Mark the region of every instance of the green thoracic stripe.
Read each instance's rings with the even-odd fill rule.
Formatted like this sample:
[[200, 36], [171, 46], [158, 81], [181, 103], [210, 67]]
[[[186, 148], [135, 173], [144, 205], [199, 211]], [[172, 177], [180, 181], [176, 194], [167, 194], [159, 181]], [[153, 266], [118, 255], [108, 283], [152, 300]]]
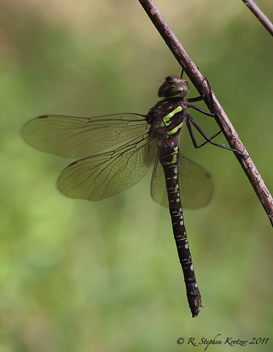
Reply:
[[167, 135], [172, 135], [176, 133], [181, 127], [182, 129], [183, 122], [182, 122], [170, 131], [167, 131]]
[[163, 117], [163, 122], [165, 126], [168, 126], [170, 123], [170, 119], [177, 113], [181, 111], [182, 111], [182, 107], [180, 106], [177, 107], [177, 108], [172, 111], [167, 115]]

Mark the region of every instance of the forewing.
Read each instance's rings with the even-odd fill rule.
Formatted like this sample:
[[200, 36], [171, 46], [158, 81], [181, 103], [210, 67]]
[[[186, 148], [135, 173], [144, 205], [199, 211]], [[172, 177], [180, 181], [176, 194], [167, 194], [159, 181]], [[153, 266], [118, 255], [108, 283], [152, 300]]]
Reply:
[[64, 157], [82, 157], [95, 154], [108, 148], [128, 141], [146, 132], [150, 128], [143, 116], [136, 114], [114, 114], [109, 115], [87, 118], [57, 115], [48, 115], [35, 118], [29, 121], [22, 129], [22, 136], [27, 143], [33, 147], [39, 150], [55, 154]]
[[100, 200], [111, 196], [131, 186], [140, 180], [146, 172], [148, 167], [148, 155], [149, 147], [147, 143], [148, 134], [144, 134], [113, 151], [99, 154], [76, 161], [67, 167], [61, 174], [57, 183], [60, 190], [63, 194], [69, 197], [91, 200]]
[[[203, 168], [199, 165], [183, 156], [180, 156], [179, 163], [179, 178], [180, 190], [182, 206], [186, 208], [200, 208], [206, 206], [211, 200], [213, 193], [213, 184], [211, 175]], [[157, 159], [154, 167], [151, 186], [151, 195], [154, 201], [164, 206], [168, 207], [168, 198], [164, 170], [158, 159]]]

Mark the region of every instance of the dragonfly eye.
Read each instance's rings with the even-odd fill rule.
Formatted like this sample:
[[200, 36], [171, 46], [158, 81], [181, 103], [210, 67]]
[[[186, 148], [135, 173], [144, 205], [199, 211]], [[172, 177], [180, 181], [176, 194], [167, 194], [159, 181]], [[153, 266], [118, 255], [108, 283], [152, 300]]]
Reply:
[[160, 87], [158, 91], [158, 96], [160, 97], [171, 98], [175, 98], [179, 97], [183, 98], [188, 94], [189, 90], [188, 82], [185, 80], [177, 76], [168, 76], [165, 80], [165, 81]]
[[171, 75], [167, 77], [166, 76], [165, 83], [172, 84], [178, 84], [182, 81], [184, 81], [183, 79], [177, 76]]

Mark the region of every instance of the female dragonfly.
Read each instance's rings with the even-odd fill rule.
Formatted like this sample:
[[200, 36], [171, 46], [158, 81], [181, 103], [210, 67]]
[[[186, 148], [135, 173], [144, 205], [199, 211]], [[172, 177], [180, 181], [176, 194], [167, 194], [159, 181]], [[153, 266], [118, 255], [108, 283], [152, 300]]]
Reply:
[[188, 81], [176, 76], [168, 76], [159, 89], [158, 96], [165, 98], [157, 103], [146, 115], [132, 113], [116, 114], [88, 118], [52, 115], [41, 116], [30, 121], [25, 125], [22, 131], [22, 136], [27, 143], [36, 149], [70, 158], [81, 157], [70, 165], [60, 173], [57, 183], [59, 190], [68, 197], [92, 200], [100, 200], [113, 195], [133, 185], [143, 177], [153, 158], [154, 166], [151, 184], [151, 195], [154, 201], [161, 205], [169, 207], [177, 250], [183, 272], [189, 306], [193, 317], [197, 316], [202, 305], [200, 292], [197, 285], [184, 222], [182, 207], [195, 208], [202, 207], [208, 204], [212, 196], [213, 188], [210, 174], [200, 166], [181, 155], [179, 145], [179, 138], [182, 127], [186, 124], [195, 147], [199, 148], [193, 134], [192, 125], [207, 140], [202, 145], [208, 142], [215, 145], [211, 140], [215, 135], [211, 139], [206, 136], [188, 112], [188, 108], [193, 108], [209, 116], [213, 115], [189, 103], [202, 100], [202, 97], [186, 98], [189, 91]]

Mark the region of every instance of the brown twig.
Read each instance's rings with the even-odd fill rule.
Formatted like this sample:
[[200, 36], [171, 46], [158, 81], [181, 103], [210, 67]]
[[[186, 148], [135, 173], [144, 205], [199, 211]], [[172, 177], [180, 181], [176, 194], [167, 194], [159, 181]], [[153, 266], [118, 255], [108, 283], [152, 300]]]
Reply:
[[249, 0], [242, 0], [246, 5], [259, 20], [269, 32], [273, 37], [273, 25], [270, 21], [265, 15], [254, 2], [255, 1]]
[[236, 131], [229, 120], [226, 114], [213, 93], [211, 91], [206, 81], [198, 69], [188, 55], [174, 34], [158, 9], [155, 5], [152, 0], [138, 0], [155, 26], [179, 63], [184, 69], [186, 73], [200, 94], [205, 94], [204, 100], [209, 109], [212, 105], [210, 101], [211, 93], [213, 98], [214, 112], [216, 115], [215, 119], [223, 132], [231, 148], [245, 155], [244, 157], [237, 153], [234, 153], [239, 162], [252, 185], [267, 214], [272, 226], [273, 226], [273, 199], [256, 167], [247, 152]]

